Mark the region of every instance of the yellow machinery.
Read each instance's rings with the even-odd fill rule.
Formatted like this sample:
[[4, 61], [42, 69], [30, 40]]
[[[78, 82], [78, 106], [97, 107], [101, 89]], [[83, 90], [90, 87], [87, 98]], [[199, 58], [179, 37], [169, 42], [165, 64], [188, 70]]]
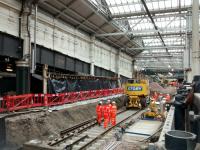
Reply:
[[160, 103], [158, 104], [157, 105], [155, 101], [151, 101], [150, 105], [148, 107], [147, 111], [143, 113], [142, 118], [148, 118], [162, 120], [165, 118], [164, 113], [165, 110], [162, 109], [161, 111], [161, 107], [165, 106], [164, 105], [162, 102], [162, 106]]
[[125, 85], [125, 92], [128, 98], [127, 104], [127, 108], [141, 108], [145, 106], [146, 104], [146, 98], [149, 94], [149, 84], [148, 80], [143, 80], [129, 79]]

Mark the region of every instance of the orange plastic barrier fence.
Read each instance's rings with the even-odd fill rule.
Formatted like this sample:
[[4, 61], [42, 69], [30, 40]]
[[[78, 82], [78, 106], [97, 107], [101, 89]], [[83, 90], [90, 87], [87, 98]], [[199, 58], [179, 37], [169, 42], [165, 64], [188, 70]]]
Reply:
[[0, 114], [1, 112], [12, 111], [36, 107], [45, 107], [67, 104], [67, 103], [71, 103], [97, 98], [114, 95], [118, 94], [122, 94], [124, 93], [124, 89], [120, 88], [115, 88], [117, 89], [111, 89], [95, 90], [87, 91], [73, 92], [54, 94], [28, 94], [13, 96], [6, 96], [2, 98], [0, 98]]

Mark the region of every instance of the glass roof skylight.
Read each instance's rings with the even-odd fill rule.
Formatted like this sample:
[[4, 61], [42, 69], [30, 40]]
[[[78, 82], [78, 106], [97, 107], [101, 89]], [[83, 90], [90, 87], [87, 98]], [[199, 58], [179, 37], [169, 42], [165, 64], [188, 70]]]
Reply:
[[[191, 10], [192, 4], [192, 0], [145, 0], [146, 4], [156, 26], [158, 30], [157, 30], [149, 17], [141, 0], [103, 0], [107, 3], [106, 7], [111, 12], [112, 21], [116, 23], [125, 29], [128, 34], [135, 40], [141, 40], [144, 48], [142, 53], [138, 56], [151, 55], [153, 58], [156, 52], [160, 56], [165, 54], [176, 57], [179, 56], [182, 58], [182, 55], [185, 48], [186, 42], [186, 32], [191, 32], [191, 26], [187, 22], [187, 20], [191, 19], [191, 13], [188, 13], [188, 10]], [[176, 60], [176, 63], [174, 63], [173, 58], [167, 57], [168, 62], [172, 67], [178, 63], [183, 63], [181, 59]], [[99, 4], [98, 1], [100, 0], [90, 0]], [[143, 58], [146, 60], [151, 58]], [[161, 38], [159, 35], [160, 32]], [[149, 48], [152, 47], [152, 49]]]

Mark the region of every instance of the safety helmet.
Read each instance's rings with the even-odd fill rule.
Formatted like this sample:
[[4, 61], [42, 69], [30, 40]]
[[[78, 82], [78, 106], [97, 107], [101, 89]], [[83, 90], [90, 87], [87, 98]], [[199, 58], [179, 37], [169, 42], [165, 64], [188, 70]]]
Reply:
[[100, 104], [102, 104], [102, 101], [97, 102]]
[[112, 101], [112, 104], [116, 104], [116, 102], [114, 101]]
[[108, 99], [107, 102], [110, 102], [110, 99]]

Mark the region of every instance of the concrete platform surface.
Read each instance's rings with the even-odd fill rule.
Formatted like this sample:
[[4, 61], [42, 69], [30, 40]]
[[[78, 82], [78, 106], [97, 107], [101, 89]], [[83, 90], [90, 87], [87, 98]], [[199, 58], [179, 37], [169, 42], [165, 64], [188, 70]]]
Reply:
[[125, 132], [123, 140], [124, 138], [127, 141], [131, 140], [132, 141], [139, 141], [144, 140], [151, 136], [152, 135], [161, 127], [162, 123], [163, 122], [151, 120], [140, 120], [128, 128]]

